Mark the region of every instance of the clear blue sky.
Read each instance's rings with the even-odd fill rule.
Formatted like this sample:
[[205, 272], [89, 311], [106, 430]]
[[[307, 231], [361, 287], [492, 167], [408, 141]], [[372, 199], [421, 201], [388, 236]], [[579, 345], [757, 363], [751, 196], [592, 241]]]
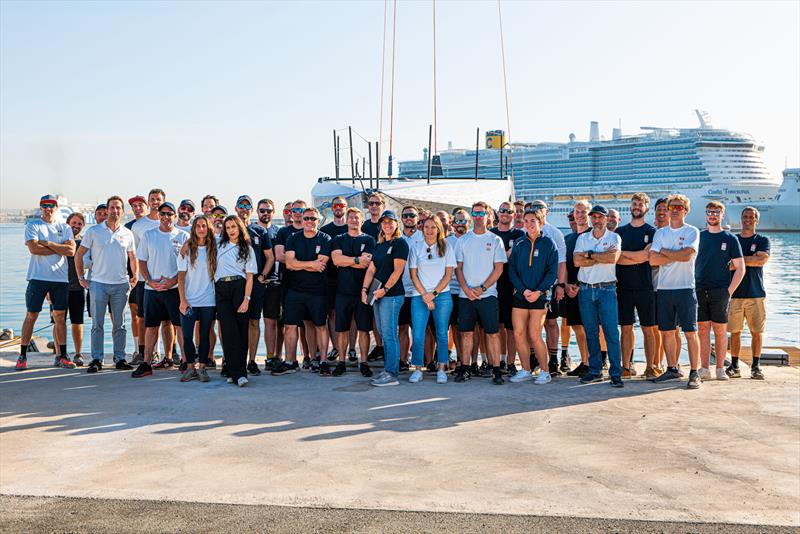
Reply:
[[[172, 199], [215, 193], [229, 204], [241, 192], [283, 200], [307, 196], [317, 176], [333, 175], [332, 129], [351, 125], [366, 138], [377, 139], [384, 2], [46, 2], [0, 2], [0, 205], [4, 207], [31, 207], [43, 192], [60, 191], [75, 201], [90, 202], [115, 194], [126, 196], [161, 185]], [[694, 107], [709, 110], [715, 125], [748, 132], [766, 144], [768, 168], [778, 176], [787, 157], [790, 167], [800, 163], [800, 2], [616, 2], [505, 2], [503, 12], [513, 141], [566, 141], [570, 132], [586, 139], [590, 120], [598, 120], [606, 137], [621, 118], [624, 133], [634, 133], [640, 125], [695, 127]], [[496, 2], [437, 1], [439, 147], [473, 145], [475, 129], [506, 128]], [[394, 140], [397, 159], [420, 158], [432, 117], [431, 2], [398, 2]], [[387, 97], [384, 134], [389, 133]]]

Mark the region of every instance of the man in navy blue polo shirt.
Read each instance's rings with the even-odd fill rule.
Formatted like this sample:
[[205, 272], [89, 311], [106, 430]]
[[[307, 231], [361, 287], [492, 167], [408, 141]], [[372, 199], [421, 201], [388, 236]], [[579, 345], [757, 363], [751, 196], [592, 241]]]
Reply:
[[[338, 269], [331, 260], [328, 264], [326, 273], [328, 277], [328, 299], [327, 297], [329, 335], [333, 346], [331, 350], [328, 354], [328, 359], [332, 361], [337, 359], [339, 351], [335, 327], [336, 325], [335, 320], [336, 313], [335, 309], [337, 280]], [[332, 240], [336, 237], [348, 233], [348, 226], [345, 217], [347, 206], [347, 202], [345, 198], [341, 196], [333, 197], [331, 207], [333, 216], [333, 220], [320, 228], [320, 231], [328, 235]], [[355, 346], [355, 334], [352, 340], [353, 354]]]

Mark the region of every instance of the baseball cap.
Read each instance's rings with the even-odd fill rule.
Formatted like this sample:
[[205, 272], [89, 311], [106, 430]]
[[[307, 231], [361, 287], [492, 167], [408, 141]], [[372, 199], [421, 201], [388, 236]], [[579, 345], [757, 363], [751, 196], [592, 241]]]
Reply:
[[161, 211], [164, 207], [171, 209], [176, 214], [176, 210], [174, 206], [171, 202], [164, 202], [158, 207], [158, 211]]
[[216, 211], [221, 211], [226, 215], [228, 215], [228, 211], [227, 210], [224, 206], [220, 205], [218, 205], [211, 209], [210, 213], [212, 213]]
[[104, 209], [107, 209], [107, 204], [105, 203], [102, 203], [98, 204], [95, 210], [96, 211]]
[[144, 196], [140, 195], [136, 195], [128, 199], [129, 206], [136, 202], [147, 203], [147, 202]]
[[237, 206], [240, 202], [247, 201], [252, 207], [253, 203], [253, 202], [250, 196], [248, 195], [241, 195], [237, 198], [236, 202]]
[[54, 203], [58, 206], [58, 201], [56, 196], [51, 194], [43, 195], [40, 199], [40, 205], [44, 203]]
[[596, 205], [591, 208], [589, 215], [590, 215], [597, 213], [606, 216], [608, 215], [608, 211], [604, 206], [600, 205]]
[[535, 206], [542, 207], [546, 209], [548, 207], [546, 203], [542, 200], [535, 200], [530, 203], [531, 208], [532, 207]]
[[194, 203], [191, 199], [185, 199], [180, 201], [179, 207], [185, 206], [189, 206], [194, 210], [196, 210], [196, 207]]
[[392, 210], [386, 210], [381, 213], [381, 214], [379, 218], [380, 222], [382, 219], [387, 218], [396, 222], [399, 220], [397, 214]]

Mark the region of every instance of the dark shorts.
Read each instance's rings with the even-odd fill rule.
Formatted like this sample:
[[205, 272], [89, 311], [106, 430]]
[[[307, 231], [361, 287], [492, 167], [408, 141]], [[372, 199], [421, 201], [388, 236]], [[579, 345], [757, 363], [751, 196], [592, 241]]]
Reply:
[[144, 319], [146, 328], [158, 327], [163, 321], [171, 321], [173, 325], [180, 326], [181, 322], [181, 316], [179, 308], [180, 302], [178, 288], [165, 291], [146, 290], [144, 297]]
[[145, 288], [146, 285], [144, 281], [139, 281], [135, 287], [131, 294], [134, 295], [134, 300], [138, 307], [137, 310], [137, 316], [144, 319], [144, 312], [145, 304], [144, 299], [146, 291]]
[[499, 321], [500, 324], [509, 330], [513, 330], [512, 317], [511, 309], [512, 309], [514, 299], [512, 290], [505, 290], [503, 291], [498, 291]]
[[57, 282], [38, 280], [29, 280], [25, 293], [26, 309], [28, 312], [37, 313], [41, 312], [46, 295], [50, 295], [51, 304], [54, 311], [66, 311], [68, 307], [69, 295], [69, 284], [66, 282]]
[[499, 306], [497, 297], [491, 296], [485, 298], [473, 301], [466, 298], [460, 298], [459, 305], [459, 328], [461, 332], [473, 331], [478, 320], [486, 334], [493, 334], [499, 332]]
[[335, 302], [335, 332], [348, 332], [353, 319], [355, 320], [358, 331], [367, 332], [372, 329], [373, 315], [372, 307], [362, 303], [360, 296], [337, 294]]
[[[551, 292], [551, 297], [548, 303], [546, 318], [547, 320], [556, 319], [560, 316], [560, 302], [556, 298], [556, 292], [554, 288]], [[539, 309], [537, 308], [528, 308], [531, 309]]]
[[325, 326], [327, 323], [327, 295], [318, 295], [307, 293], [302, 293], [289, 289], [286, 294], [284, 309], [283, 320], [285, 325], [303, 326], [305, 320], [311, 320], [315, 326]]
[[720, 324], [726, 324], [728, 321], [728, 314], [730, 298], [727, 288], [716, 288], [712, 289], [697, 289], [696, 294], [698, 307], [697, 318], [697, 322], [707, 322], [709, 321]]
[[267, 285], [265, 288], [263, 304], [263, 317], [268, 319], [279, 320], [281, 319], [282, 307], [282, 290], [280, 285]]
[[693, 332], [697, 330], [697, 301], [694, 289], [677, 289], [673, 290], [661, 290], [657, 291], [657, 312], [658, 326], [660, 331], [670, 331], [675, 329], [678, 324], [683, 332]]
[[70, 290], [68, 298], [68, 311], [69, 319], [71, 324], [80, 325], [84, 324], [84, 311], [87, 305], [86, 298], [86, 291], [82, 289], [80, 290]]
[[264, 303], [265, 286], [254, 277], [253, 280], [253, 284], [251, 294], [251, 300], [248, 309], [248, 314], [249, 320], [259, 321], [261, 319]]
[[635, 321], [635, 315], [638, 316], [640, 326], [645, 327], [655, 326], [657, 324], [656, 317], [656, 305], [655, 292], [651, 290], [626, 290], [617, 288], [617, 294], [619, 325], [633, 325]]
[[[139, 307], [141, 307], [140, 301], [138, 299], [141, 297], [137, 294], [144, 289], [144, 281], [137, 281], [137, 283], [134, 287], [129, 293], [128, 300], [129, 304], [135, 304]], [[142, 294], [141, 298], [143, 298]]]
[[411, 325], [411, 297], [405, 297], [399, 313], [398, 325]]
[[327, 310], [328, 314], [335, 310], [335, 304], [337, 297], [337, 288], [334, 284], [333, 286], [329, 285], [328, 287], [327, 300]]
[[[540, 310], [545, 309], [548, 304], [548, 300], [545, 298], [540, 298], [536, 301], [532, 303], [526, 300], [515, 295], [512, 301], [512, 306], [513, 308], [529, 310]], [[549, 311], [548, 314], [549, 317]]]
[[565, 294], [565, 295], [560, 303], [559, 308], [560, 316], [564, 318], [569, 326], [583, 326], [580, 310], [579, 298], [577, 295], [573, 299]]
[[452, 326], [458, 327], [459, 309], [459, 304], [460, 298], [457, 291], [453, 291], [451, 288], [451, 295], [453, 303], [449, 324]]

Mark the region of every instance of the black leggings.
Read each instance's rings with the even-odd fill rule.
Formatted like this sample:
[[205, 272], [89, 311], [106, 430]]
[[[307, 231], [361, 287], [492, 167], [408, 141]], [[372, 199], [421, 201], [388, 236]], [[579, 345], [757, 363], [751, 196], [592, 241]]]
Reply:
[[215, 283], [217, 316], [220, 326], [224, 358], [229, 376], [235, 382], [241, 377], [246, 377], [246, 363], [248, 351], [248, 334], [249, 324], [248, 313], [236, 313], [244, 299], [245, 279], [237, 279], [227, 282], [220, 280]]
[[195, 324], [199, 321], [199, 360], [201, 364], [207, 365], [209, 362], [210, 340], [210, 333], [215, 317], [215, 306], [191, 308], [193, 312], [189, 318], [181, 314], [181, 320], [182, 334], [184, 342], [184, 351], [187, 363], [192, 365], [198, 357], [197, 350], [194, 343], [194, 334]]

